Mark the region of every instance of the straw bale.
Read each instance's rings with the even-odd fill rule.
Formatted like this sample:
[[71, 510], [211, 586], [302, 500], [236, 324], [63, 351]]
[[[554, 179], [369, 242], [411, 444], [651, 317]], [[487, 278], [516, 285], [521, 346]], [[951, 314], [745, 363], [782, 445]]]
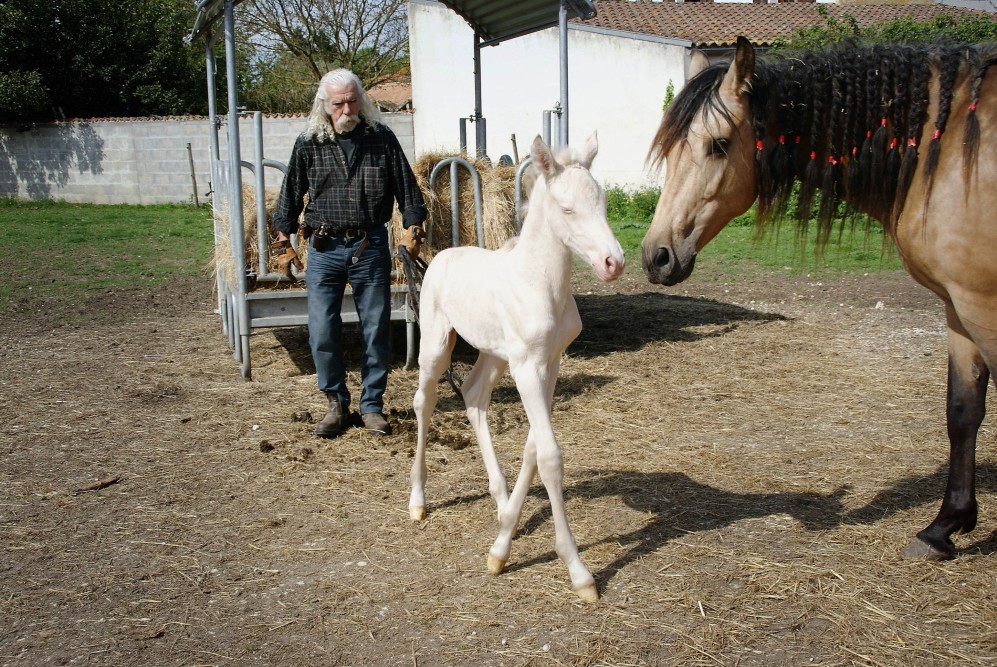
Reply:
[[[464, 167], [458, 167], [458, 240], [454, 243], [452, 230], [450, 168], [440, 170], [432, 189], [428, 186], [432, 169], [441, 161], [449, 157], [464, 157], [473, 165], [480, 177], [483, 242], [484, 247], [494, 249], [501, 246], [515, 234], [515, 166], [494, 166], [487, 159], [441, 153], [426, 153], [412, 166], [427, 207], [428, 215], [425, 226], [431, 242], [424, 247], [422, 256], [427, 262], [438, 252], [453, 245], [478, 245], [473, 181], [469, 172]], [[258, 261], [256, 194], [253, 186], [243, 185], [243, 202], [245, 264], [251, 271], [256, 269]], [[224, 202], [218, 215], [220, 243], [216, 243], [213, 261], [213, 267], [234, 282], [234, 260], [229, 242], [228, 205]], [[401, 215], [396, 206], [389, 225], [389, 236], [392, 248], [396, 248], [404, 232]], [[273, 238], [276, 232], [272, 224], [272, 217], [278, 195], [277, 191], [267, 190], [265, 196], [268, 237]], [[299, 243], [297, 251], [303, 262], [307, 265], [307, 243]], [[396, 257], [395, 270], [396, 281], [404, 281], [404, 274]], [[268, 257], [267, 267], [270, 272], [279, 271], [274, 258]], [[528, 179], [524, 178], [524, 197], [527, 192]]]
[[[245, 255], [244, 259], [247, 270], [252, 273], [257, 272], [259, 259], [256, 189], [249, 185], [244, 185], [242, 190], [243, 234]], [[224, 274], [227, 279], [234, 284], [235, 280], [235, 262], [229, 240], [230, 232], [227, 198], [223, 198], [220, 210], [215, 212], [218, 223], [218, 231], [213, 253], [212, 264], [215, 270]], [[276, 237], [276, 230], [273, 225], [273, 216], [279, 191], [267, 189], [264, 193], [264, 202], [266, 217], [266, 226], [268, 243]], [[276, 259], [268, 254], [266, 266], [268, 272], [280, 272]], [[307, 243], [298, 243], [297, 251], [303, 263], [307, 262]]]
[[[456, 154], [438, 153], [425, 153], [414, 163], [413, 169], [423, 194], [428, 212], [425, 228], [431, 240], [423, 250], [423, 258], [429, 261], [438, 252], [453, 245], [477, 245], [477, 236], [473, 181], [469, 172], [464, 167], [458, 167], [458, 238], [455, 244], [452, 235], [451, 170], [445, 166], [438, 174], [433, 188], [428, 187], [432, 170], [439, 162], [450, 157], [462, 157], [470, 162], [478, 173], [481, 181], [483, 246], [495, 250], [515, 234], [515, 166], [495, 166], [485, 159]], [[400, 239], [403, 232], [400, 214], [396, 211], [391, 222], [392, 239]]]

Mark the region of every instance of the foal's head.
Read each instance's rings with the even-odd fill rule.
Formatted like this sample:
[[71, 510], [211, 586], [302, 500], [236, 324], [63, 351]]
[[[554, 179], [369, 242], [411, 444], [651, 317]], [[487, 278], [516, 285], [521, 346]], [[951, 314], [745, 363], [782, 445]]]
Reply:
[[538, 178], [530, 196], [530, 207], [534, 212], [533, 216], [528, 216], [526, 224], [545, 224], [553, 235], [578, 256], [588, 262], [597, 276], [604, 281], [614, 280], [622, 274], [625, 262], [624, 253], [608, 224], [606, 196], [603, 189], [592, 176], [589, 169], [598, 149], [597, 135], [593, 132], [578, 152], [572, 153], [567, 147], [556, 157], [538, 135], [531, 146], [531, 158]]

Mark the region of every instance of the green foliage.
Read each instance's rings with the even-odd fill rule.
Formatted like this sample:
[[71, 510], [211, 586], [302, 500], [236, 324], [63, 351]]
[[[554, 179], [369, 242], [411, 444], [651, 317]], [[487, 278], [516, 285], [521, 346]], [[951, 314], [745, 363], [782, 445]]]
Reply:
[[[103, 290], [149, 286], [179, 277], [211, 279], [208, 268], [213, 242], [213, 227], [210, 209], [176, 205], [142, 206], [123, 205], [105, 206], [56, 202], [0, 199], [0, 234], [7, 256], [18, 258], [18, 263], [0, 284], [0, 312], [25, 298], [44, 300], [56, 306], [83, 303], [90, 294]], [[38, 238], [45, 239], [44, 250], [38, 248]]]
[[941, 14], [927, 21], [919, 22], [906, 15], [889, 21], [879, 22], [870, 27], [861, 29], [853, 15], [844, 14], [840, 20], [831, 16], [826, 7], [817, 4], [816, 9], [823, 22], [798, 30], [788, 39], [779, 39], [773, 42], [772, 51], [801, 49], [810, 50], [850, 40], [856, 40], [872, 43], [892, 42], [905, 43], [925, 43], [947, 40], [963, 43], [977, 43], [997, 40], [997, 21], [991, 16], [963, 16], [956, 18], [951, 15]]
[[78, 118], [162, 114], [203, 113], [206, 109], [203, 52], [182, 43], [194, 20], [194, 5], [186, 0], [134, 0], [125, 4], [108, 0], [21, 0], [16, 3], [0, 3], [0, 70], [0, 121], [45, 121], [62, 116]]
[[611, 186], [606, 188], [607, 202], [607, 214], [610, 220], [636, 220], [649, 222], [653, 216], [660, 194], [660, 188], [648, 188], [634, 191], [630, 191], [618, 186]]
[[[789, 215], [786, 221], [771, 224], [759, 231], [755, 207], [733, 219], [702, 252], [711, 262], [724, 265], [727, 270], [739, 265], [784, 269], [791, 272], [820, 271], [832, 272], [902, 270], [881, 225], [863, 216], [846, 217], [844, 211], [839, 212], [838, 219], [844, 219], [833, 232], [826, 248], [819, 248], [815, 221], [800, 228], [792, 221], [797, 200], [795, 191], [791, 194]], [[608, 217], [613, 230], [624, 249], [631, 266], [640, 261], [640, 245], [649, 228], [661, 189], [651, 188], [629, 192], [617, 186], [606, 188]]]
[[664, 113], [668, 108], [674, 99], [675, 94], [675, 90], [674, 83], [670, 78], [666, 86], [665, 93], [662, 110]]

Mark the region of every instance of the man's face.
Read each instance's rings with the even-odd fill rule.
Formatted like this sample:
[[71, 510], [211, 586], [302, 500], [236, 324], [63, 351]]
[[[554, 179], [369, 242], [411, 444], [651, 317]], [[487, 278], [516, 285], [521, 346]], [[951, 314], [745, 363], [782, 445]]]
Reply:
[[359, 101], [360, 97], [356, 85], [351, 82], [345, 85], [327, 84], [325, 88], [326, 96], [325, 109], [330, 118], [337, 133], [344, 134], [353, 130], [360, 122], [359, 112], [360, 108]]

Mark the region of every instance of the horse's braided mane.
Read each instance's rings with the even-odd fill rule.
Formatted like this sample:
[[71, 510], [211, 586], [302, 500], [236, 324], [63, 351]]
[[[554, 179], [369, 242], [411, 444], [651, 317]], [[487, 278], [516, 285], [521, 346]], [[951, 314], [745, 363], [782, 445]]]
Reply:
[[[929, 189], [938, 161], [941, 139], [953, 112], [952, 103], [957, 87], [965, 84], [970, 102], [967, 117], [963, 139], [964, 170], [971, 169], [978, 153], [980, 130], [976, 110], [984, 77], [997, 59], [997, 45], [865, 45], [849, 42], [818, 51], [793, 53], [757, 59], [749, 95], [752, 127], [761, 150], [756, 151], [759, 221], [784, 218], [792, 200], [789, 195], [796, 181], [800, 183], [795, 217], [803, 226], [810, 218], [812, 204], [819, 198], [817, 217], [819, 243], [826, 242], [841, 202], [847, 200], [850, 209], [867, 212], [883, 220], [888, 227], [895, 224], [902, 210], [923, 148]], [[691, 124], [698, 116], [714, 114], [731, 119], [717, 93], [728, 65], [720, 64], [707, 68], [691, 79], [673, 100], [656, 135], [648, 159], [651, 166], [660, 167], [671, 148], [686, 137]], [[929, 85], [934, 75], [940, 92], [937, 108], [929, 109]], [[930, 117], [934, 131], [926, 147], [917, 145]]]

